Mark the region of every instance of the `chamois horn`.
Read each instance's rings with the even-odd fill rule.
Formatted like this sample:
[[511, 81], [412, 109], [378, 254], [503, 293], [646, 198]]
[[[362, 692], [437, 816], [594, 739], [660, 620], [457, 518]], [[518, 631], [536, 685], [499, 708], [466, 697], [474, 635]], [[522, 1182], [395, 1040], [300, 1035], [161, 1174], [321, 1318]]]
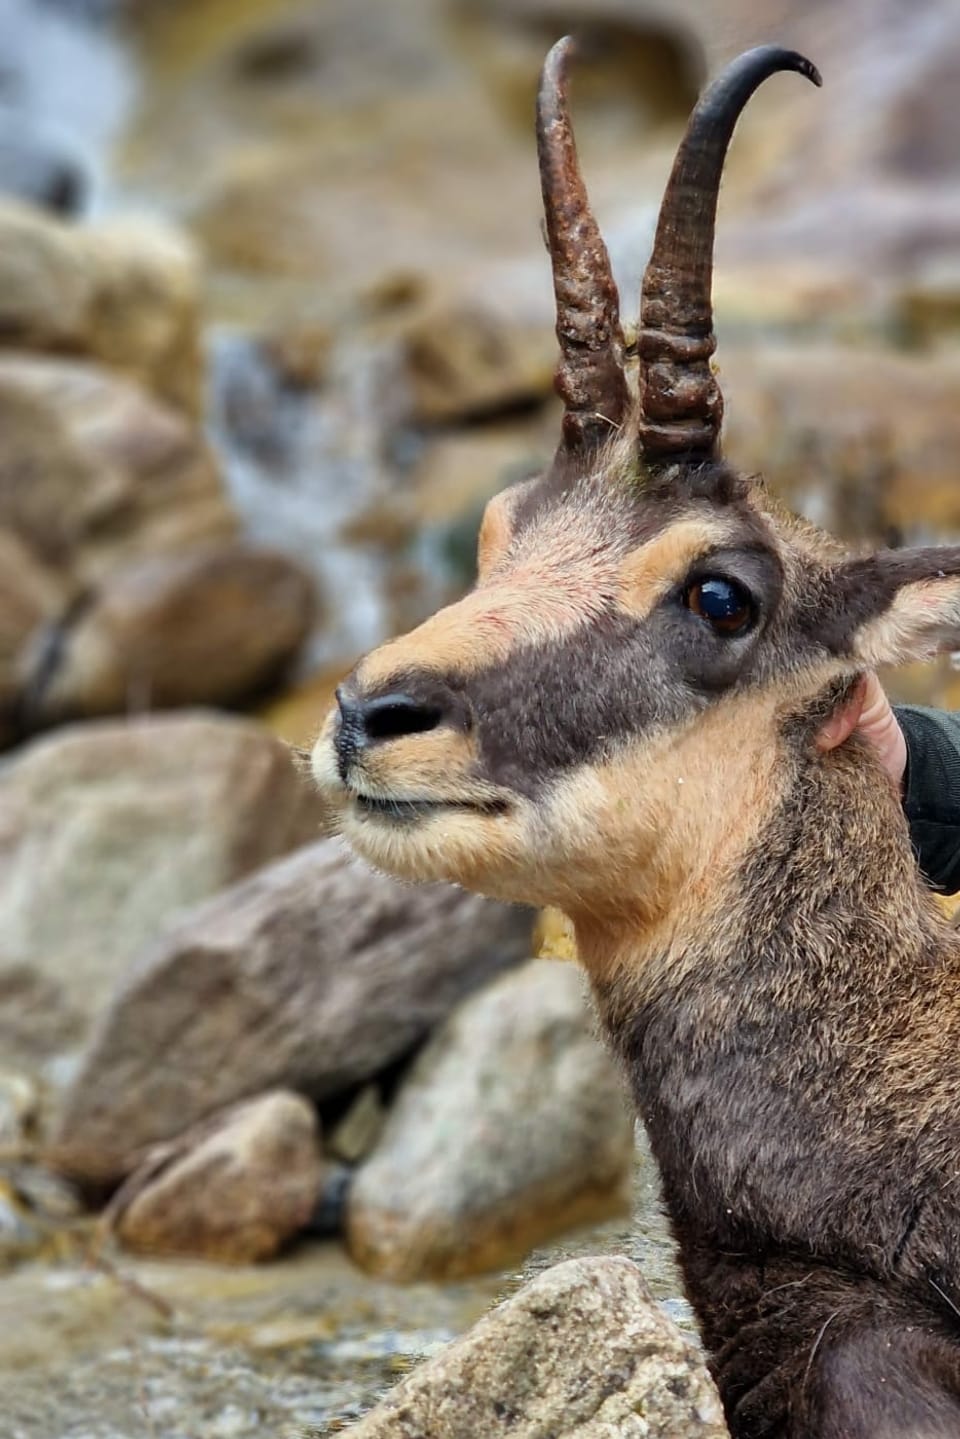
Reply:
[[647, 462], [666, 462], [680, 454], [707, 460], [717, 455], [724, 402], [709, 363], [715, 347], [711, 293], [715, 223], [721, 172], [735, 125], [748, 100], [765, 79], [780, 71], [796, 71], [818, 86], [823, 82], [814, 64], [796, 52], [772, 45], [754, 48], [735, 59], [701, 96], [691, 115], [664, 194], [653, 249], [642, 283], [638, 347], [640, 360], [640, 443]]
[[556, 331], [561, 351], [554, 388], [564, 401], [563, 442], [566, 449], [573, 452], [603, 443], [621, 423], [628, 407], [628, 391], [623, 365], [623, 338], [619, 315], [619, 301], [608, 254], [592, 212], [580, 171], [567, 102], [567, 68], [575, 43], [569, 35], [556, 43], [545, 58], [537, 98], [537, 144], [548, 248], [551, 256], [557, 316]]

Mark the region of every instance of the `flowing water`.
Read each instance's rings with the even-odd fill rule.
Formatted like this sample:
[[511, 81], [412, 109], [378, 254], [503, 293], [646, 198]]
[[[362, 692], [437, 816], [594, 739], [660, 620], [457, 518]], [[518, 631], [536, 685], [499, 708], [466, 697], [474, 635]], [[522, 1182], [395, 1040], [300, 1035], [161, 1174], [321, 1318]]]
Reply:
[[23, 1267], [0, 1282], [0, 1433], [7, 1439], [267, 1439], [291, 1439], [306, 1429], [331, 1434], [360, 1414], [414, 1363], [469, 1327], [497, 1300], [544, 1266], [575, 1255], [609, 1252], [628, 1254], [640, 1264], [655, 1295], [678, 1322], [690, 1327], [648, 1158], [641, 1153], [637, 1166], [634, 1215], [537, 1250], [519, 1271], [448, 1285], [397, 1286], [375, 1281], [354, 1270], [338, 1245], [303, 1244], [279, 1262], [245, 1270], [179, 1262], [152, 1263], [121, 1257], [106, 1271], [77, 1264]]

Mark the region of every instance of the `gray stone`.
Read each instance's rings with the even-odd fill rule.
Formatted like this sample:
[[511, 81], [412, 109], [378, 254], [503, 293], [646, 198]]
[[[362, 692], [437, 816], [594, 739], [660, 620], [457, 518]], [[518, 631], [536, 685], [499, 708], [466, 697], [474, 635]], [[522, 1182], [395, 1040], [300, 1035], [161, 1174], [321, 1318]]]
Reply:
[[346, 1111], [329, 1134], [326, 1147], [329, 1153], [349, 1164], [355, 1164], [366, 1157], [374, 1147], [382, 1132], [386, 1116], [378, 1085], [370, 1084], [363, 1087], [354, 1098]]
[[485, 901], [447, 886], [406, 887], [363, 868], [334, 840], [301, 849], [196, 909], [152, 946], [106, 1013], [67, 1100], [56, 1137], [56, 1162], [78, 1177], [109, 1179], [129, 1172], [146, 1146], [179, 1135], [185, 1126], [234, 1101], [276, 1086], [291, 1088], [319, 1099], [351, 1089], [404, 1054], [445, 1017], [463, 995], [527, 954], [532, 920], [529, 912]]
[[544, 960], [530, 962], [464, 1002], [423, 1050], [401, 1088], [378, 1146], [357, 1173], [348, 1202], [348, 1240], [352, 1257], [365, 1268], [397, 1280], [458, 1276], [504, 1265], [559, 1231], [625, 1210], [633, 1148], [633, 1123], [614, 1062], [596, 1038], [580, 972], [573, 966]]
[[352, 1439], [470, 1439], [497, 1434], [516, 1439], [679, 1439], [725, 1439], [728, 1434], [716, 1392], [696, 1345], [682, 1335], [651, 1298], [638, 1267], [625, 1258], [574, 1259], [548, 1269], [399, 1384], [380, 1405], [345, 1433]]
[[285, 746], [254, 723], [231, 717], [189, 712], [180, 716], [77, 725], [32, 742], [0, 767], [0, 1051], [36, 1062], [82, 1041], [94, 1016], [104, 1007], [134, 955], [173, 921], [178, 913], [318, 833], [322, 812]]

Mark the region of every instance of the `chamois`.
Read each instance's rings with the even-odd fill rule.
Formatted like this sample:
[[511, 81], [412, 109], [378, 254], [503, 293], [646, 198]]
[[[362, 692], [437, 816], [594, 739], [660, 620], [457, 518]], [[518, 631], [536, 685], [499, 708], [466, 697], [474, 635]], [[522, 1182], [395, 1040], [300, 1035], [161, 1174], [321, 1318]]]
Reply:
[[820, 79], [804, 57], [770, 45], [736, 59], [696, 104], [673, 166], [642, 288], [635, 392], [609, 262], [580, 177], [566, 99], [569, 41], [558, 42], [545, 61], [538, 97], [538, 151], [557, 306], [563, 437], [549, 471], [493, 498], [482, 523], [476, 588], [411, 632], [366, 656], [343, 685], [313, 750], [313, 774], [337, 809], [347, 842], [373, 865], [410, 880], [447, 880], [495, 897], [555, 906], [568, 913], [610, 1042], [623, 1060], [658, 1162], [684, 1275], [733, 1434], [739, 1439], [886, 1439], [960, 1435], [960, 939], [940, 916], [918, 872], [898, 795], [872, 752], [856, 735], [824, 753], [814, 737], [867, 669], [960, 645], [960, 546], [858, 555], [781, 509], [757, 478], [738, 475], [719, 456], [722, 399], [713, 368], [712, 253], [720, 173], [737, 118], [758, 85], [778, 70]]

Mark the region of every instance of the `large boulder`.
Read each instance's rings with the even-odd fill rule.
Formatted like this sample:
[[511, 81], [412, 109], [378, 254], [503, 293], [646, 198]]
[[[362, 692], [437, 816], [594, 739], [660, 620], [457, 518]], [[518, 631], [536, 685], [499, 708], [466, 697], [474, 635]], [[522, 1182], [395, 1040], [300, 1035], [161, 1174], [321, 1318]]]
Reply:
[[78, 585], [92, 584], [127, 560], [160, 552], [178, 552], [185, 545], [235, 536], [238, 524], [207, 446], [189, 418], [125, 379], [87, 361], [0, 351], [0, 525], [14, 533], [40, 563], [51, 565]]
[[596, 1037], [581, 974], [575, 967], [542, 960], [529, 963], [463, 1002], [421, 1053], [399, 1092], [380, 1141], [352, 1184], [348, 1204], [348, 1242], [352, 1256], [363, 1267], [393, 1279], [447, 1278], [503, 1266], [561, 1230], [628, 1209], [634, 1123], [615, 1064]]
[[176, 914], [317, 834], [323, 813], [285, 747], [252, 722], [213, 714], [190, 713], [179, 716], [72, 726], [33, 742], [0, 767], [0, 1048], [37, 1060], [80, 1042], [135, 954], [170, 924]]
[[199, 414], [203, 376], [199, 315], [200, 279], [197, 257], [187, 238], [163, 224], [138, 220], [111, 221], [83, 227], [71, 226], [20, 203], [5, 199], [0, 205], [0, 333], [4, 342], [30, 349], [85, 355], [118, 369], [181, 408]]
[[638, 1268], [626, 1258], [573, 1259], [546, 1270], [399, 1384], [378, 1407], [346, 1432], [350, 1439], [468, 1439], [495, 1435], [518, 1439], [697, 1439], [726, 1439], [727, 1432], [717, 1394], [696, 1345], [676, 1328], [651, 1297]]
[[220, 1107], [278, 1085], [321, 1099], [348, 1091], [410, 1051], [469, 991], [529, 953], [531, 922], [528, 912], [474, 897], [447, 886], [406, 887], [363, 868], [335, 841], [323, 841], [270, 866], [184, 917], [149, 949], [105, 1014], [70, 1093], [55, 1138], [56, 1163], [84, 1180], [109, 1180], [130, 1172], [148, 1146], [171, 1137]]
[[169, 1145], [159, 1146], [113, 1198], [108, 1218], [118, 1238], [127, 1248], [144, 1254], [189, 1256], [231, 1263], [249, 1263], [268, 1259], [309, 1223], [320, 1194], [323, 1169], [316, 1112], [306, 1099], [280, 1089], [238, 1105], [209, 1119]]
[[162, 554], [127, 565], [105, 579], [61, 621], [40, 631], [33, 647], [33, 667], [38, 676], [30, 697], [26, 719], [44, 724], [72, 717], [121, 712], [132, 701], [158, 710], [192, 704], [227, 704], [245, 699], [275, 681], [287, 670], [309, 634], [314, 614], [314, 590], [309, 576], [285, 555], [238, 544], [194, 547], [178, 554]]

